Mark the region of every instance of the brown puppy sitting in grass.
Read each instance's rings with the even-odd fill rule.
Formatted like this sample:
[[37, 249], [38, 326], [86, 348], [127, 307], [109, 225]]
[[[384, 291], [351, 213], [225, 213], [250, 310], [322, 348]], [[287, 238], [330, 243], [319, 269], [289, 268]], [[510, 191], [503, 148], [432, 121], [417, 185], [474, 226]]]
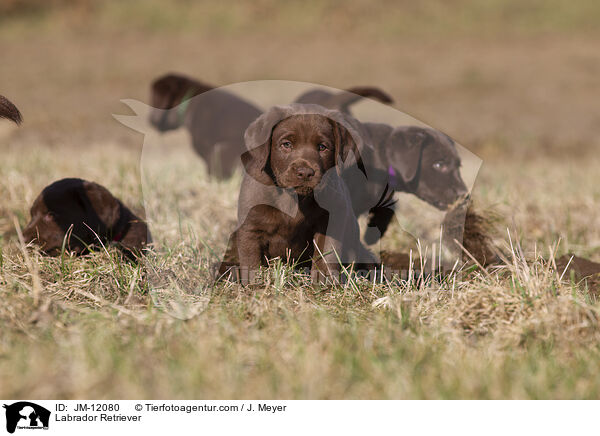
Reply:
[[144, 248], [151, 240], [146, 223], [135, 215], [105, 188], [95, 183], [75, 178], [70, 178], [57, 181], [46, 187], [36, 199], [31, 208], [31, 220], [23, 232], [25, 242], [38, 244], [42, 251], [49, 255], [59, 255], [63, 248], [76, 254], [84, 254], [93, 246], [113, 243], [120, 247], [127, 256], [132, 258], [140, 254]]
[[374, 257], [360, 244], [358, 223], [353, 213], [349, 195], [340, 175], [351, 150], [360, 162], [360, 137], [345, 120], [340, 112], [326, 110], [319, 106], [294, 104], [272, 108], [252, 124], [246, 132], [246, 142], [249, 150], [241, 156], [246, 173], [242, 183], [238, 206], [238, 228], [231, 236], [219, 273], [223, 275], [230, 271], [244, 283], [248, 283], [261, 265], [266, 267], [269, 259], [278, 258], [291, 262], [298, 268], [310, 268], [313, 278], [337, 278], [341, 262], [373, 263]]
[[[151, 85], [151, 104], [154, 108], [150, 114], [150, 123], [163, 133], [184, 126], [189, 130], [195, 151], [205, 160], [209, 174], [219, 179], [230, 177], [239, 165], [239, 157], [245, 150], [243, 135], [245, 130], [261, 113], [259, 109], [245, 100], [226, 91], [217, 89], [191, 78], [178, 74], [168, 74], [157, 79]], [[203, 97], [195, 97], [202, 93]]]
[[19, 125], [22, 121], [22, 116], [17, 107], [4, 96], [0, 95], [0, 119], [3, 118], [9, 119]]

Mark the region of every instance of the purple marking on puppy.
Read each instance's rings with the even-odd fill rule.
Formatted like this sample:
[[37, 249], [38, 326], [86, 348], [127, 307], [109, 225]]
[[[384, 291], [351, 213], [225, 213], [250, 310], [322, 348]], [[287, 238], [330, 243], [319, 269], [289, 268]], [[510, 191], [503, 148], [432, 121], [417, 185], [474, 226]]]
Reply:
[[388, 181], [391, 188], [394, 189], [397, 187], [397, 178], [396, 173], [391, 165], [388, 168], [388, 173], [389, 177]]

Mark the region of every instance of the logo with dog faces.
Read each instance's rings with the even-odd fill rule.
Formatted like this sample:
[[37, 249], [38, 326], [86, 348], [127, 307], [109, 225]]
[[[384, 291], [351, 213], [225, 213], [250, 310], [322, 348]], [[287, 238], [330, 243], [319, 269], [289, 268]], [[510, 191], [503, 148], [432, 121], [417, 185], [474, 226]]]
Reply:
[[[390, 106], [393, 99], [378, 88], [354, 88], [344, 91], [301, 82], [281, 81], [252, 81], [215, 88], [179, 74], [158, 78], [150, 88], [150, 106], [136, 100], [122, 100], [135, 112], [134, 116], [114, 115], [119, 122], [144, 134], [141, 164], [144, 204], [156, 251], [173, 252], [173, 246], [181, 249], [169, 267], [148, 262], [154, 297], [171, 288], [182, 300], [169, 299], [165, 307], [173, 314], [174, 308], [204, 307], [209, 299], [203, 297], [217, 280], [238, 269], [238, 281], [249, 282], [243, 272], [283, 263], [301, 271], [332, 276], [347, 265], [362, 265], [368, 271], [385, 263], [389, 270], [409, 270], [413, 264], [423, 271], [450, 271], [463, 260], [463, 234], [470, 193], [482, 161], [448, 136]], [[199, 301], [189, 305], [189, 289]]]
[[21, 401], [8, 405], [2, 405], [5, 409], [6, 423], [6, 431], [11, 434], [18, 430], [46, 430], [49, 428], [49, 424], [51, 413], [49, 410], [35, 403], [25, 401]]

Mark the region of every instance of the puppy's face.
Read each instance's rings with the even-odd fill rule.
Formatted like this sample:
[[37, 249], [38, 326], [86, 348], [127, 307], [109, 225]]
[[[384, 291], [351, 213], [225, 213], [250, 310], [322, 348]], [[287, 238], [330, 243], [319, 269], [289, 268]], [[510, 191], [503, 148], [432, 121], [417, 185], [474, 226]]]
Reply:
[[319, 184], [325, 172], [336, 165], [336, 150], [339, 139], [334, 122], [321, 115], [295, 115], [282, 121], [273, 129], [270, 148], [270, 168], [277, 185], [286, 188], [294, 188], [299, 195], [310, 195]]
[[192, 81], [182, 76], [174, 75], [168, 75], [158, 79], [153, 82], [151, 92], [151, 105], [153, 108], [150, 114], [150, 122], [160, 131], [165, 131], [177, 129], [181, 125], [184, 113], [184, 108], [178, 107], [183, 101], [193, 97], [194, 88]]
[[401, 175], [407, 184], [416, 184], [413, 193], [421, 199], [441, 210], [445, 210], [454, 203], [465, 196], [468, 192], [460, 173], [461, 162], [453, 140], [446, 135], [436, 130], [416, 127], [411, 127], [407, 129], [399, 129], [392, 134], [392, 140], [388, 147], [388, 161], [396, 173]]
[[460, 173], [461, 162], [454, 143], [449, 137], [440, 132], [431, 131], [429, 133], [432, 138], [430, 143], [423, 151], [421, 166], [420, 182], [417, 188], [416, 195], [420, 198], [441, 210], [444, 210], [457, 201], [465, 196], [468, 192]]
[[26, 243], [34, 242], [40, 246], [41, 250], [50, 255], [56, 255], [60, 253], [66, 232], [61, 227], [58, 223], [57, 214], [49, 209], [45, 204], [42, 194], [35, 200], [30, 210], [31, 220], [23, 232], [23, 236]]

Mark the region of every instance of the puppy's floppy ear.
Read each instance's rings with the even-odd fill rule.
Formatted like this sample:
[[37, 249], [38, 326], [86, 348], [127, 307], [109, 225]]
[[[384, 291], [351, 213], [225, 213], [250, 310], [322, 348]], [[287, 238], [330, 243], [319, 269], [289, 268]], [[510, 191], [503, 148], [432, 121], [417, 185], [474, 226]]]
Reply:
[[111, 228], [116, 224], [120, 217], [120, 205], [118, 200], [105, 188], [95, 183], [86, 181], [83, 185], [85, 194], [94, 212], [101, 222], [107, 229]]
[[415, 180], [420, 168], [423, 149], [426, 144], [429, 137], [428, 133], [422, 128], [412, 126], [407, 128], [396, 128], [391, 134], [386, 144], [386, 153], [389, 163], [394, 169], [398, 170], [399, 174], [404, 182], [408, 183]]
[[271, 137], [265, 143], [242, 154], [241, 158], [242, 164], [248, 174], [249, 175], [256, 180], [266, 185], [273, 185], [274, 181], [270, 171], [269, 164], [271, 145]]
[[279, 122], [293, 114], [293, 108], [286, 106], [273, 106], [249, 125], [244, 134], [244, 139], [246, 147], [248, 151], [242, 154], [241, 159], [243, 165], [247, 173], [256, 180], [267, 185], [274, 185], [274, 180], [269, 165], [271, 146], [271, 139], [273, 131]]
[[[359, 148], [354, 138], [346, 128], [339, 123], [330, 119], [333, 128], [334, 136], [336, 160], [336, 169], [340, 175], [342, 170], [349, 167], [355, 162], [360, 170], [366, 177], [367, 175], [366, 171]], [[338, 157], [341, 161], [341, 169], [337, 162]]]

